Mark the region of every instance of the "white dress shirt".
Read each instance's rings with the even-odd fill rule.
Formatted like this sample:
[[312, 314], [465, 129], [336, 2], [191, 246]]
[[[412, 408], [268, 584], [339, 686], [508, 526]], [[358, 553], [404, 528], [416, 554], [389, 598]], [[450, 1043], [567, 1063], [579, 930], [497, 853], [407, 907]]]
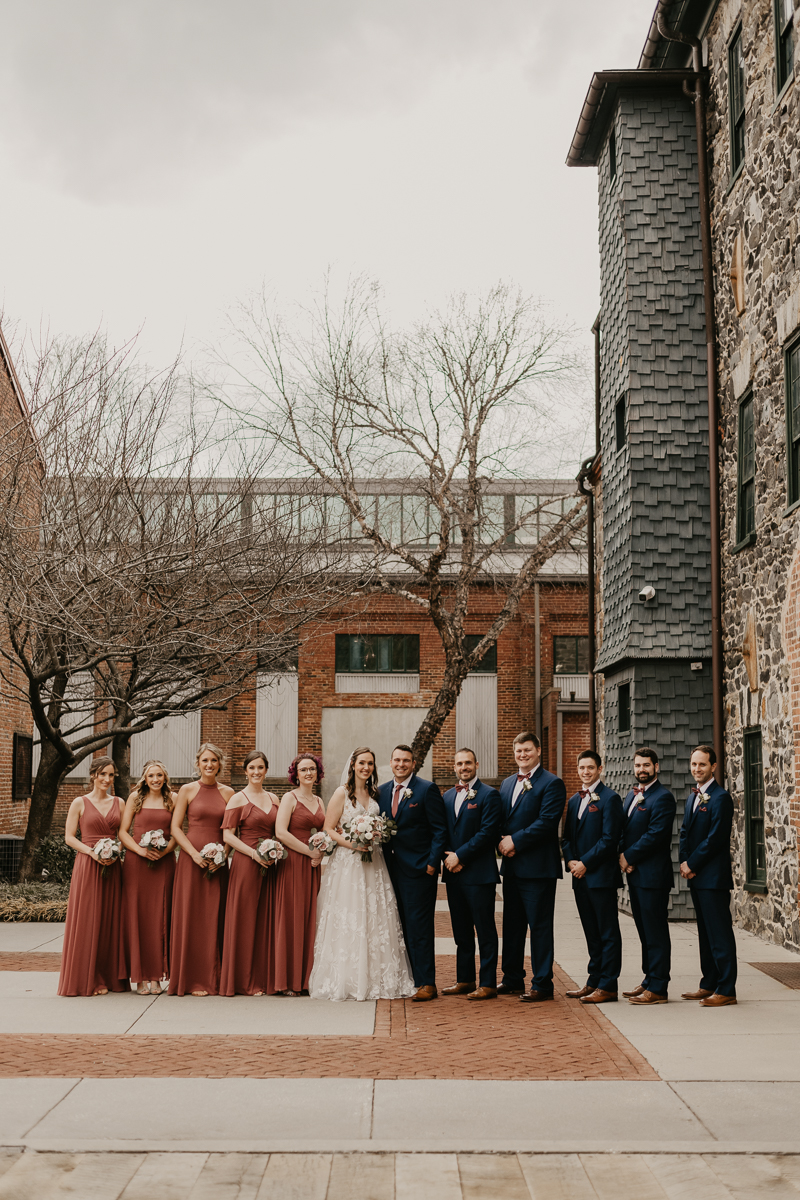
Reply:
[[[477, 775], [473, 779], [466, 784], [458, 783], [455, 801], [455, 814], [457, 818], [460, 814], [460, 811], [467, 796], [467, 792], [475, 787], [477, 780]], [[459, 793], [459, 788], [466, 787], [466, 790]]]
[[640, 794], [639, 793], [635, 794], [627, 813], [628, 818], [630, 818], [634, 810], [638, 805], [643, 797], [658, 781], [657, 778], [644, 788], [644, 792]]
[[702, 800], [707, 798], [707, 793], [713, 782], [713, 777], [704, 784], [700, 786], [700, 794], [696, 795], [694, 800], [693, 811], [695, 811]]
[[[518, 778], [516, 784], [512, 797], [511, 807], [514, 808], [519, 797], [523, 790], [524, 785], [524, 781]], [[532, 781], [533, 777], [538, 769], [540, 768], [541, 764], [540, 763], [530, 771], [528, 778]], [[518, 770], [518, 774], [523, 773]]]
[[596, 783], [590, 786], [587, 796], [581, 799], [578, 815], [578, 820], [581, 820], [588, 806], [592, 803], [596, 802], [597, 798], [594, 789], [597, 785]]

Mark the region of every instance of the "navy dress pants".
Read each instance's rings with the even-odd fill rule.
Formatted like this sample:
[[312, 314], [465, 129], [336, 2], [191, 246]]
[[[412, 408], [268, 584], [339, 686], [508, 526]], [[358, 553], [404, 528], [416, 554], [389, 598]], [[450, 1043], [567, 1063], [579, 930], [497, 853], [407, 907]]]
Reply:
[[453, 934], [457, 949], [457, 983], [474, 983], [476, 978], [475, 965], [475, 936], [477, 932], [480, 961], [479, 983], [481, 987], [496, 988], [499, 942], [495, 918], [495, 906], [496, 888], [494, 883], [478, 884], [465, 884], [460, 881], [460, 875], [447, 874], [446, 879], [447, 897]]
[[397, 901], [401, 923], [414, 981], [416, 987], [435, 986], [435, 940], [434, 924], [438, 879], [436, 875], [407, 875], [394, 863], [391, 875]]
[[622, 942], [619, 924], [617, 889], [613, 887], [589, 888], [583, 879], [574, 880], [574, 896], [586, 940], [589, 957], [587, 985], [604, 991], [617, 992], [622, 962]]
[[730, 891], [726, 889], [704, 889], [693, 887], [690, 880], [690, 889], [697, 919], [701, 971], [702, 975], [700, 987], [725, 996], [736, 996], [737, 956], [730, 907]]
[[532, 975], [531, 988], [547, 993], [553, 993], [554, 936], [553, 925], [557, 879], [553, 878], [517, 878], [509, 868], [509, 864], [504, 864], [503, 889], [503, 953], [502, 958], [503, 984], [511, 989], [524, 987], [524, 953], [526, 932], [530, 929]]
[[643, 988], [658, 994], [667, 995], [670, 976], [671, 956], [671, 943], [668, 920], [669, 888], [645, 888], [632, 885], [628, 879], [632, 912], [642, 947]]

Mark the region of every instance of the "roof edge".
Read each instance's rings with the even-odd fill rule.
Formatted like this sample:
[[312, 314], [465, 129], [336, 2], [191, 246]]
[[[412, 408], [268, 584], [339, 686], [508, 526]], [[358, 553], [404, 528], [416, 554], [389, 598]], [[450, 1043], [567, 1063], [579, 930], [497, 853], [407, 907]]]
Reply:
[[568, 166], [596, 166], [598, 157], [597, 151], [604, 129], [602, 123], [610, 113], [609, 94], [613, 97], [620, 88], [641, 89], [681, 87], [684, 81], [691, 82], [696, 77], [690, 69], [636, 69], [601, 71], [594, 74], [586, 96], [566, 161]]

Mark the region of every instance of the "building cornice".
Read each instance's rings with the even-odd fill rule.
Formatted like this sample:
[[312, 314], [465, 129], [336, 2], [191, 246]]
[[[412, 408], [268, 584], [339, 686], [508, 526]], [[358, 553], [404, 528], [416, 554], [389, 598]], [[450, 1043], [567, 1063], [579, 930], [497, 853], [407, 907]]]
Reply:
[[603, 71], [595, 73], [587, 93], [566, 161], [568, 166], [596, 166], [608, 126], [612, 118], [616, 97], [620, 90], [651, 91], [682, 88], [684, 82], [690, 83], [696, 78], [692, 70], [633, 69], [629, 70]]

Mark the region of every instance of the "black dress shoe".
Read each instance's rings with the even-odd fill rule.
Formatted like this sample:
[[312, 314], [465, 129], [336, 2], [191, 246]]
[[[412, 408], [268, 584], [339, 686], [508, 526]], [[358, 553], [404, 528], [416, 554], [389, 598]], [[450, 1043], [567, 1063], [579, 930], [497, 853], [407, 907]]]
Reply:
[[502, 984], [498, 986], [497, 991], [498, 996], [511, 995], [521, 996], [525, 990], [522, 986], [518, 987], [513, 987]]
[[536, 989], [532, 989], [528, 992], [520, 997], [521, 1002], [532, 1003], [550, 1001], [554, 999], [553, 992], [549, 993]]

